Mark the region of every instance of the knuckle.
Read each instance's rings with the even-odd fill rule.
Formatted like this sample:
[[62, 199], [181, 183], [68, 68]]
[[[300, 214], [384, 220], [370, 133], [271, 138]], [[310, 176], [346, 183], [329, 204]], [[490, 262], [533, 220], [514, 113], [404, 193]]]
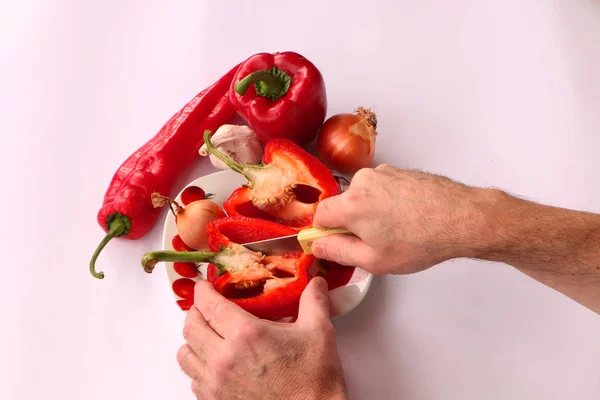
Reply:
[[331, 201], [330, 198], [326, 198], [318, 203], [315, 212], [315, 217], [319, 216], [321, 214], [328, 214], [329, 210], [331, 210], [331, 206], [330, 205]]
[[236, 333], [236, 339], [241, 341], [245, 343], [252, 343], [259, 339], [262, 335], [262, 331], [261, 327], [252, 320], [248, 320], [243, 323], [238, 329]]
[[329, 257], [327, 257], [343, 265], [347, 265], [349, 264], [346, 253], [342, 247], [343, 246], [336, 245], [330, 247], [327, 252]]
[[183, 345], [178, 351], [177, 356], [177, 360], [179, 365], [185, 374], [194, 380], [198, 379], [202, 372], [199, 368], [202, 368], [194, 361], [193, 357], [196, 357], [192, 349], [187, 345]]
[[371, 178], [372, 178], [375, 171], [373, 168], [360, 168], [354, 175], [351, 181], [355, 183], [355, 185], [358, 184], [368, 183]]
[[340, 257], [341, 252], [338, 246], [333, 243], [332, 244], [332, 239], [324, 239], [327, 240], [327, 248], [326, 246], [325, 251], [328, 260], [339, 260], [339, 255]]
[[336, 197], [330, 197], [325, 199], [318, 203], [316, 211], [316, 213], [318, 213], [326, 215], [336, 211], [336, 210], [339, 206], [340, 197], [338, 196], [334, 196]]
[[212, 359], [211, 364], [212, 368], [216, 375], [216, 377], [224, 377], [227, 373], [231, 371], [234, 366], [234, 361], [232, 357], [228, 351], [224, 351], [219, 356]]
[[188, 320], [186, 320], [185, 324], [184, 322], [183, 332], [183, 336], [186, 341], [190, 341], [193, 337], [194, 333], [194, 328], [192, 323]]
[[211, 299], [206, 302], [205, 309], [203, 314], [204, 318], [208, 321], [213, 320], [218, 316], [223, 305], [223, 302], [219, 299]]
[[363, 203], [366, 198], [366, 190], [362, 189], [353, 189], [355, 190], [350, 190], [346, 192], [345, 199], [346, 205], [345, 211], [351, 210], [356, 207]]
[[387, 170], [395, 168], [395, 167], [388, 163], [383, 163], [379, 165], [374, 169], [377, 170]]
[[177, 361], [180, 366], [184, 366], [182, 365], [187, 361], [185, 361], [190, 353], [191, 349], [188, 345], [183, 345], [178, 349], [177, 354]]

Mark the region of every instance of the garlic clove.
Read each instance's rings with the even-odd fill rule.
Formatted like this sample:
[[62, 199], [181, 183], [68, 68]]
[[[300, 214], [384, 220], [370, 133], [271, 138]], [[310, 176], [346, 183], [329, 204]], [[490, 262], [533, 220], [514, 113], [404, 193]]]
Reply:
[[[238, 163], [243, 165], [248, 164], [259, 164], [262, 158], [263, 152], [263, 146], [253, 130], [249, 126], [243, 125], [233, 125], [228, 124], [220, 126], [215, 133], [211, 136], [211, 141], [215, 147]], [[214, 155], [210, 155], [209, 158], [212, 165], [216, 168], [225, 170], [229, 168]], [[202, 156], [209, 156], [205, 143], [198, 152]]]

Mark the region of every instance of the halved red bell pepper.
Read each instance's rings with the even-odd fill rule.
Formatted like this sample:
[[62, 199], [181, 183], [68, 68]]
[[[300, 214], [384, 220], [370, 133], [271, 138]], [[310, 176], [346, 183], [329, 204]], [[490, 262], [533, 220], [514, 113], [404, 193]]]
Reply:
[[293, 234], [296, 230], [270, 221], [241, 217], [225, 217], [210, 223], [207, 228], [211, 252], [195, 251], [158, 251], [146, 253], [142, 259], [142, 264], [146, 272], [150, 273], [158, 261], [189, 262], [209, 262], [207, 277], [217, 291], [247, 311], [261, 318], [274, 320], [297, 315], [299, 299], [309, 280], [308, 269], [315, 258], [300, 251], [279, 255], [265, 255], [249, 250], [239, 244]]
[[[230, 268], [219, 276], [218, 267], [211, 263], [208, 267], [207, 278], [213, 285], [217, 291], [247, 311], [261, 318], [274, 320], [297, 315], [300, 297], [308, 282], [308, 269], [315, 258], [300, 251], [281, 255], [264, 255], [260, 267]], [[294, 234], [295, 230], [285, 226], [269, 221], [244, 217], [227, 217], [212, 222], [207, 227], [209, 247], [213, 252], [225, 247], [230, 247], [234, 244], [263, 240]]]
[[210, 140], [210, 131], [205, 131], [204, 138], [208, 151], [216, 156], [233, 170], [245, 176], [248, 180], [248, 184], [235, 190], [222, 206], [229, 216], [245, 216], [270, 220], [293, 228], [297, 230], [311, 227], [318, 202], [341, 192], [340, 186], [328, 168], [316, 158], [288, 139], [274, 139], [266, 143], [261, 165], [241, 165], [214, 148]]

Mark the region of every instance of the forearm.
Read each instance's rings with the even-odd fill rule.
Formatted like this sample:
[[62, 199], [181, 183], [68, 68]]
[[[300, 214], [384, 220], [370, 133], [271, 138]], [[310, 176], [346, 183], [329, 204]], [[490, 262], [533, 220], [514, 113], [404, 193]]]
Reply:
[[350, 399], [346, 393], [341, 392], [331, 397], [327, 398], [327, 400], [350, 400]]
[[513, 266], [535, 279], [559, 291], [600, 314], [600, 215], [546, 206], [519, 199], [497, 191], [487, 191], [485, 195], [487, 201], [483, 203], [483, 229], [482, 234], [487, 244], [479, 248], [476, 257], [487, 260], [503, 262]]
[[320, 202], [314, 217], [314, 225], [320, 227], [346, 227], [356, 235], [331, 235], [318, 239], [312, 247], [315, 257], [362, 268], [374, 274], [407, 274], [419, 272], [450, 259], [468, 257], [507, 263], [600, 313], [600, 215], [573, 211], [540, 205], [513, 197], [497, 190], [474, 188], [443, 177], [416, 171], [399, 169], [385, 164], [373, 169], [362, 169], [355, 174], [348, 190], [342, 194], [328, 198]]

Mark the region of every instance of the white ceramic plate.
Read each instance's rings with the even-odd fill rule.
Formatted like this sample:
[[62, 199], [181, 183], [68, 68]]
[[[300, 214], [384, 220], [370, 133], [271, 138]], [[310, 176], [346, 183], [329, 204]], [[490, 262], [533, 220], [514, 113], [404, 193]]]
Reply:
[[[337, 317], [352, 311], [364, 298], [372, 282], [372, 275], [362, 269], [356, 268], [352, 277], [347, 285], [333, 289], [329, 293], [332, 317]], [[208, 193], [214, 194], [212, 200], [221, 206], [234, 190], [247, 182], [244, 176], [230, 170], [226, 170], [201, 177], [189, 183], [186, 187], [193, 186], [198, 186]], [[173, 214], [169, 212], [166, 218], [163, 231], [163, 250], [173, 250], [172, 240], [177, 234], [175, 219]], [[165, 263], [170, 288], [174, 281], [183, 278], [174, 269], [173, 263]], [[187, 278], [197, 281], [206, 277], [207, 264], [201, 264], [200, 269], [200, 275], [194, 278]], [[180, 202], [181, 198], [180, 192], [175, 200]], [[179, 297], [174, 293], [176, 300], [184, 300]]]

